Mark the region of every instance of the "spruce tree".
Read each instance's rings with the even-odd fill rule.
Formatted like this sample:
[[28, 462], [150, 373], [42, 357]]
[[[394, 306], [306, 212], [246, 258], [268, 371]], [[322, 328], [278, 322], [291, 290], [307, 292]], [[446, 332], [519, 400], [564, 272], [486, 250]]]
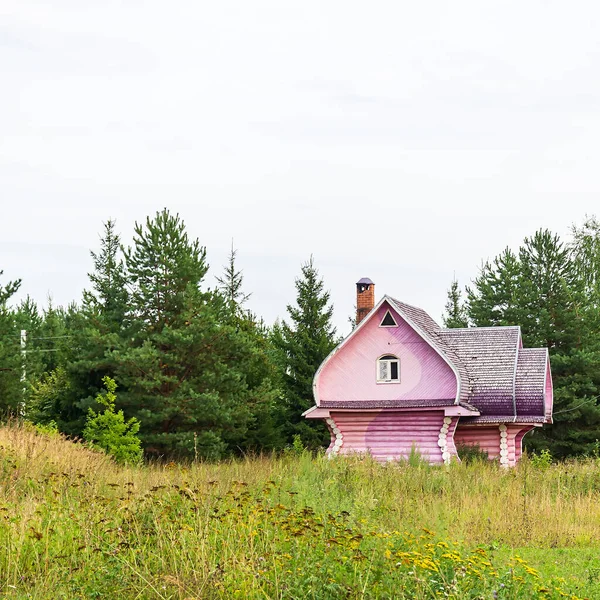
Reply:
[[452, 328], [462, 328], [468, 326], [466, 308], [462, 298], [462, 293], [459, 286], [458, 281], [454, 278], [448, 291], [448, 299], [445, 308], [445, 312], [443, 316], [443, 320], [445, 327]]
[[[28, 401], [26, 415], [29, 420], [43, 424], [54, 422], [60, 431], [69, 435], [80, 435], [84, 414], [77, 406], [79, 398], [76, 382], [72, 376], [72, 369], [79, 359], [81, 349], [78, 335], [82, 328], [80, 309], [73, 303], [66, 308], [55, 307], [49, 299], [49, 305], [41, 314], [41, 324], [28, 332], [27, 354], [28, 360]], [[30, 368], [33, 362], [35, 368]]]
[[32, 400], [31, 420], [43, 423], [54, 421], [62, 432], [76, 437], [82, 434], [89, 408], [97, 406], [96, 398], [103, 388], [104, 376], [114, 377], [116, 369], [113, 352], [120, 347], [127, 336], [127, 323], [125, 319], [128, 308], [128, 288], [120, 245], [120, 240], [114, 220], [109, 220], [104, 225], [99, 252], [90, 251], [94, 269], [89, 273], [90, 287], [84, 290], [82, 308], [72, 305], [65, 310], [49, 305], [38, 333], [39, 356], [46, 357], [44, 372], [31, 380]]
[[600, 223], [595, 216], [586, 217], [583, 225], [579, 226], [573, 225], [571, 229], [572, 240], [569, 246], [573, 255], [573, 259], [577, 272], [583, 283], [586, 296], [588, 303], [600, 309]]
[[598, 312], [585, 297], [586, 286], [580, 275], [584, 269], [578, 267], [576, 254], [562, 242], [558, 236], [546, 230], [541, 230], [524, 240], [517, 255], [508, 249], [492, 262], [485, 265], [469, 291], [467, 309], [469, 317], [476, 325], [520, 325], [525, 347], [547, 347], [550, 354], [554, 388], [554, 424], [535, 430], [527, 436], [526, 443], [531, 448], [547, 448], [557, 457], [588, 453], [593, 450], [596, 440], [600, 438], [600, 409], [596, 400], [600, 393], [600, 345], [597, 340]]
[[92, 288], [83, 292], [83, 307], [86, 314], [93, 322], [99, 330], [106, 333], [111, 332], [118, 333], [122, 331], [128, 308], [128, 283], [124, 263], [121, 257], [121, 244], [120, 237], [116, 230], [116, 221], [109, 219], [104, 225], [104, 231], [100, 241], [100, 249], [98, 253], [91, 251], [94, 269], [88, 276]]
[[524, 317], [520, 305], [520, 301], [523, 279], [523, 274], [518, 257], [512, 250], [506, 248], [501, 254], [494, 258], [493, 262], [486, 261], [480, 269], [480, 273], [473, 282], [473, 287], [466, 287], [468, 319], [476, 326], [487, 326], [523, 324]]
[[312, 448], [320, 447], [329, 441], [329, 435], [322, 423], [314, 423], [303, 418], [302, 413], [314, 405], [313, 388], [313, 378], [319, 366], [336, 345], [336, 332], [332, 323], [333, 307], [330, 303], [330, 293], [324, 290], [324, 283], [318, 272], [311, 256], [310, 260], [301, 266], [301, 276], [294, 281], [297, 293], [296, 305], [288, 305], [287, 310], [290, 320], [274, 326], [272, 334], [273, 343], [277, 352], [282, 392], [283, 418], [282, 426], [288, 441], [292, 441], [294, 435], [298, 435], [305, 445]]
[[238, 314], [244, 310], [244, 305], [252, 294], [245, 293], [243, 289], [243, 272], [237, 268], [236, 260], [237, 256], [237, 251], [234, 247], [232, 242], [231, 249], [221, 277], [217, 276], [218, 288], [226, 300], [232, 312]]
[[90, 407], [97, 406], [96, 398], [103, 388], [106, 376], [114, 379], [117, 367], [113, 354], [127, 342], [133, 324], [128, 317], [129, 305], [129, 283], [125, 269], [120, 237], [114, 220], [110, 219], [104, 223], [98, 252], [90, 251], [93, 269], [88, 275], [90, 287], [83, 292], [83, 301], [77, 324], [72, 333], [73, 343], [77, 348], [76, 356], [68, 368], [74, 396], [73, 414], [77, 418], [69, 427], [80, 433]]
[[284, 446], [283, 436], [278, 426], [279, 408], [277, 402], [277, 389], [273, 386], [277, 378], [277, 371], [273, 358], [273, 354], [269, 336], [270, 332], [262, 320], [243, 306], [252, 294], [244, 292], [243, 283], [243, 272], [237, 268], [237, 251], [232, 245], [222, 277], [217, 277], [219, 291], [223, 298], [226, 310], [224, 317], [225, 323], [234, 328], [238, 346], [246, 348], [243, 370], [248, 391], [243, 395], [244, 401], [243, 409], [246, 416], [246, 429], [238, 428], [232, 432], [224, 432], [223, 439], [233, 451], [245, 453], [279, 449]]

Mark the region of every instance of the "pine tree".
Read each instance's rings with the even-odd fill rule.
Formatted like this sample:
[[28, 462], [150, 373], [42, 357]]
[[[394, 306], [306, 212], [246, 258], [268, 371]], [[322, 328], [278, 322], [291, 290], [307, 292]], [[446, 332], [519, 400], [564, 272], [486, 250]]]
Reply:
[[336, 345], [336, 332], [331, 322], [333, 314], [333, 306], [329, 304], [331, 295], [324, 290], [324, 283], [317, 270], [312, 258], [301, 267], [301, 275], [295, 282], [297, 293], [296, 306], [288, 305], [287, 310], [291, 322], [284, 321], [273, 328], [272, 338], [278, 357], [282, 391], [283, 415], [284, 419], [282, 426], [289, 442], [298, 434], [305, 445], [312, 448], [321, 446], [329, 441], [329, 434], [321, 423], [315, 424], [304, 419], [301, 414], [314, 404], [313, 390], [312, 386], [315, 373], [322, 362]]
[[205, 261], [205, 250], [198, 241], [189, 239], [183, 221], [164, 209], [152, 219], [148, 218], [144, 227], [136, 224], [133, 247], [125, 252], [127, 276], [132, 288], [129, 317], [136, 323], [127, 342], [113, 357], [118, 365], [117, 378], [124, 391], [120, 396], [120, 402], [128, 415], [137, 417], [141, 425], [140, 434], [147, 452], [157, 455], [195, 455], [213, 459], [222, 456], [228, 450], [225, 438], [237, 439], [245, 431], [250, 414], [245, 401], [249, 389], [243, 369], [251, 350], [239, 335], [235, 325], [228, 319], [229, 309], [220, 293], [200, 290], [208, 267]]
[[205, 247], [201, 246], [198, 240], [190, 241], [185, 230], [185, 224], [178, 215], [172, 216], [166, 208], [157, 213], [154, 219], [147, 218], [145, 227], [136, 223], [133, 248], [125, 249], [125, 259], [129, 281], [132, 288], [131, 303], [134, 310], [133, 316], [153, 331], [160, 331], [167, 326], [180, 325], [187, 299], [197, 292], [208, 270]]
[[462, 328], [468, 326], [466, 308], [462, 298], [462, 293], [459, 287], [458, 281], [454, 278], [448, 291], [448, 299], [445, 308], [445, 313], [443, 317], [443, 320], [445, 327], [452, 328]]

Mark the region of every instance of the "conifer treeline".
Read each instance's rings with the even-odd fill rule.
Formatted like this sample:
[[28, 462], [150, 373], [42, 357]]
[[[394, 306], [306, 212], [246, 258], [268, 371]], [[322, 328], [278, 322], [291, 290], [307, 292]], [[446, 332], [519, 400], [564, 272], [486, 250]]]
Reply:
[[[20, 281], [7, 283], [0, 291], [0, 409], [5, 413], [19, 414], [38, 424], [55, 423], [60, 431], [72, 436], [81, 436], [89, 408], [99, 409], [96, 399], [107, 375], [118, 383], [116, 407], [140, 422], [140, 436], [148, 456], [219, 458], [229, 454], [282, 448], [298, 434], [307, 446], [320, 446], [325, 436], [324, 426], [304, 423], [300, 413], [312, 405], [312, 374], [335, 344], [330, 301], [311, 258], [303, 267], [298, 281], [297, 306], [289, 307], [291, 321], [269, 328], [243, 305], [248, 297], [243, 288], [243, 276], [235, 265], [236, 253], [234, 247], [216, 289], [206, 286], [206, 249], [188, 236], [183, 219], [164, 210], [135, 227], [132, 247], [123, 248], [113, 220], [105, 224], [100, 251], [91, 253], [94, 267], [80, 305], [39, 310], [30, 299], [11, 309], [9, 300], [19, 288]], [[27, 330], [26, 351], [23, 355], [19, 330]]]
[[[56, 423], [60, 431], [72, 436], [82, 435], [89, 407], [99, 410], [97, 399], [106, 376], [117, 381], [117, 408], [139, 420], [141, 437], [147, 456], [220, 458], [231, 454], [280, 449], [297, 437], [308, 447], [318, 447], [329, 439], [323, 424], [305, 421], [300, 414], [312, 405], [312, 380], [316, 369], [338, 340], [332, 322], [333, 306], [311, 257], [296, 280], [296, 300], [287, 307], [287, 319], [270, 327], [244, 306], [248, 297], [233, 249], [215, 290], [207, 285], [206, 249], [188, 236], [183, 220], [165, 209], [135, 227], [132, 247], [123, 248], [114, 221], [105, 223], [99, 252], [92, 252], [93, 269], [81, 302], [64, 307], [49, 306], [41, 311], [29, 297], [15, 307], [10, 302], [22, 282], [0, 283], [0, 412], [20, 415], [38, 424]], [[549, 347], [555, 390], [555, 423], [527, 436], [530, 448], [549, 448], [556, 457], [600, 452], [600, 224], [593, 218], [574, 228], [567, 243], [545, 229], [524, 240], [517, 253], [508, 248], [482, 266], [476, 279], [463, 290], [455, 280], [450, 287], [444, 320], [449, 327], [521, 324], [524, 345]], [[23, 348], [20, 331], [27, 330], [27, 339]]]
[[594, 218], [588, 218], [581, 227], [573, 226], [568, 242], [548, 230], [540, 230], [530, 237], [526, 237], [517, 252], [507, 248], [492, 260], [484, 263], [474, 281], [462, 291], [457, 281], [451, 282], [444, 320], [447, 327], [521, 325], [524, 346], [549, 348], [554, 388], [554, 424], [535, 430], [525, 438], [528, 446], [535, 449], [549, 449], [555, 457], [600, 453], [600, 223]]

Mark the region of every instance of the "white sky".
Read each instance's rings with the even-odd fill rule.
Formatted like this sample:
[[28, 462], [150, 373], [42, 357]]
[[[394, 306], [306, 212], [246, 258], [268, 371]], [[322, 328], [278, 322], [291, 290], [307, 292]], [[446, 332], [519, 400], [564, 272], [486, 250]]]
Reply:
[[420, 306], [439, 320], [454, 271], [463, 285], [476, 275], [479, 263], [545, 226], [565, 235], [570, 225], [597, 211], [600, 188], [600, 3], [589, 1], [360, 2], [349, 0], [158, 1], [0, 0], [0, 266], [6, 279], [23, 278], [22, 292], [43, 303], [50, 292], [58, 305], [80, 298], [104, 219], [114, 217], [125, 242], [135, 223], [165, 206], [184, 217], [190, 233], [207, 246], [212, 286], [234, 238], [253, 309], [271, 323], [295, 297], [294, 280], [302, 264], [312, 253], [333, 299], [339, 331], [346, 334], [355, 299], [355, 282], [365, 275], [377, 282], [376, 295], [388, 294]]

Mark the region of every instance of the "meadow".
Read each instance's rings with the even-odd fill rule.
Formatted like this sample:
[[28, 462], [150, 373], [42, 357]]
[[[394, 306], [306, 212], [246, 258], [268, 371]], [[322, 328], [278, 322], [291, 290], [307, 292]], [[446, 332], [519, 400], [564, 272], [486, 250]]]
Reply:
[[553, 465], [525, 458], [516, 469], [504, 470], [495, 464], [478, 461], [434, 468], [421, 463], [417, 456], [404, 463], [380, 465], [365, 457], [327, 459], [296, 449], [279, 456], [251, 457], [218, 463], [156, 464], [121, 468], [104, 455], [55, 435], [42, 434], [31, 427], [15, 425], [0, 428], [0, 597], [5, 598], [149, 598], [154, 599], [245, 598], [334, 599], [347, 598], [481, 598], [600, 598], [600, 463], [595, 458]]

